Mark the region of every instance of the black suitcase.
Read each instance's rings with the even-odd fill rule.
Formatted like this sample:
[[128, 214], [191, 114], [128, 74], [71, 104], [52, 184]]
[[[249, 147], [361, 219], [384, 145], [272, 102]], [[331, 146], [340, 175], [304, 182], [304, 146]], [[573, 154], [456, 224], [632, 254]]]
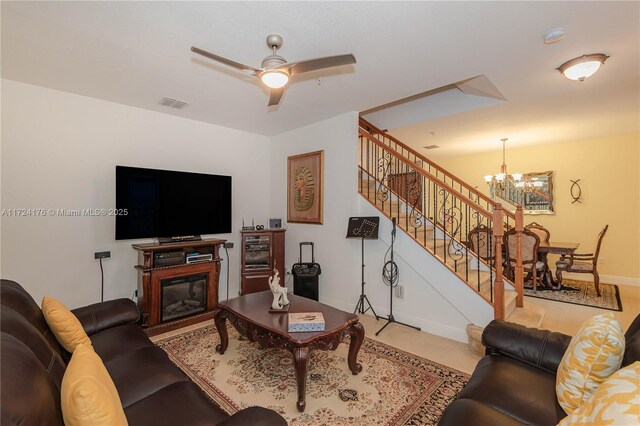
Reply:
[[[294, 279], [294, 294], [318, 301], [318, 285], [321, 269], [319, 264], [315, 263], [314, 248], [314, 242], [300, 242], [300, 253], [299, 262], [294, 264], [292, 268], [292, 272]], [[304, 245], [311, 245], [311, 262], [302, 262], [302, 249]]]

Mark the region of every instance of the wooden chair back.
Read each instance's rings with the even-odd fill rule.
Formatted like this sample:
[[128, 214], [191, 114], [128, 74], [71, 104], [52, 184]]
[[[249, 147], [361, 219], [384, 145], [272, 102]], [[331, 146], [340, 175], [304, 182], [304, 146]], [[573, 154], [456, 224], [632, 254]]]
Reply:
[[548, 243], [550, 238], [550, 232], [544, 226], [539, 224], [536, 222], [531, 222], [531, 223], [525, 226], [525, 228], [536, 234], [539, 238], [541, 242], [545, 242]]
[[[534, 270], [538, 259], [537, 254], [540, 242], [538, 235], [525, 228], [522, 234], [522, 264], [525, 269], [534, 268]], [[508, 264], [516, 261], [517, 251], [517, 237], [515, 228], [507, 231], [503, 237], [503, 243], [505, 247]]]
[[593, 262], [595, 266], [597, 263], [603, 239], [608, 229], [608, 223], [599, 234], [597, 242], [596, 249], [594, 253], [594, 258]]
[[493, 238], [491, 229], [484, 225], [480, 225], [470, 231], [468, 235], [468, 241], [470, 245], [470, 249], [474, 252], [481, 258], [491, 264], [495, 255], [493, 244]]

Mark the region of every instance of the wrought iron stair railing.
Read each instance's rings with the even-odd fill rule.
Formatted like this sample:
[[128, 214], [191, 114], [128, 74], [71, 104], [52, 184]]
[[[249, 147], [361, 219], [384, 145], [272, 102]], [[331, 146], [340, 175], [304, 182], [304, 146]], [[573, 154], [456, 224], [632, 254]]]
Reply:
[[[396, 218], [399, 226], [403, 230], [493, 306], [495, 318], [504, 318], [504, 283], [502, 255], [502, 236], [507, 229], [515, 227], [518, 232], [518, 256], [515, 269], [516, 306], [522, 306], [522, 287], [521, 238], [523, 225], [521, 208], [515, 214], [503, 210], [500, 205], [465, 182], [361, 118], [359, 133], [360, 156], [359, 161], [359, 193], [389, 218]], [[477, 239], [473, 250], [468, 240], [469, 232], [475, 228], [485, 230], [485, 239]]]

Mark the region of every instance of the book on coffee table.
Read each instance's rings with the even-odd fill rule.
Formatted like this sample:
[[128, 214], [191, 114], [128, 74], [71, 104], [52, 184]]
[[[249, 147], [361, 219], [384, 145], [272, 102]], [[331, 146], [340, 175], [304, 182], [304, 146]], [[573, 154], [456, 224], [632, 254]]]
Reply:
[[310, 332], [325, 331], [325, 321], [322, 312], [310, 312], [306, 313], [288, 313], [288, 332]]

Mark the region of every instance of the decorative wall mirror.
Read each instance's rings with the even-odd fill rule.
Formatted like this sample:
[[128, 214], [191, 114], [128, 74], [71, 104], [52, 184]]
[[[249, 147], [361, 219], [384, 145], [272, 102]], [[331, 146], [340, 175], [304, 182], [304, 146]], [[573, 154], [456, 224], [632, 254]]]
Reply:
[[525, 214], [554, 214], [553, 203], [553, 171], [528, 173], [523, 175], [521, 181], [514, 185], [494, 185], [492, 188], [492, 196], [500, 198], [513, 206], [522, 205]]

